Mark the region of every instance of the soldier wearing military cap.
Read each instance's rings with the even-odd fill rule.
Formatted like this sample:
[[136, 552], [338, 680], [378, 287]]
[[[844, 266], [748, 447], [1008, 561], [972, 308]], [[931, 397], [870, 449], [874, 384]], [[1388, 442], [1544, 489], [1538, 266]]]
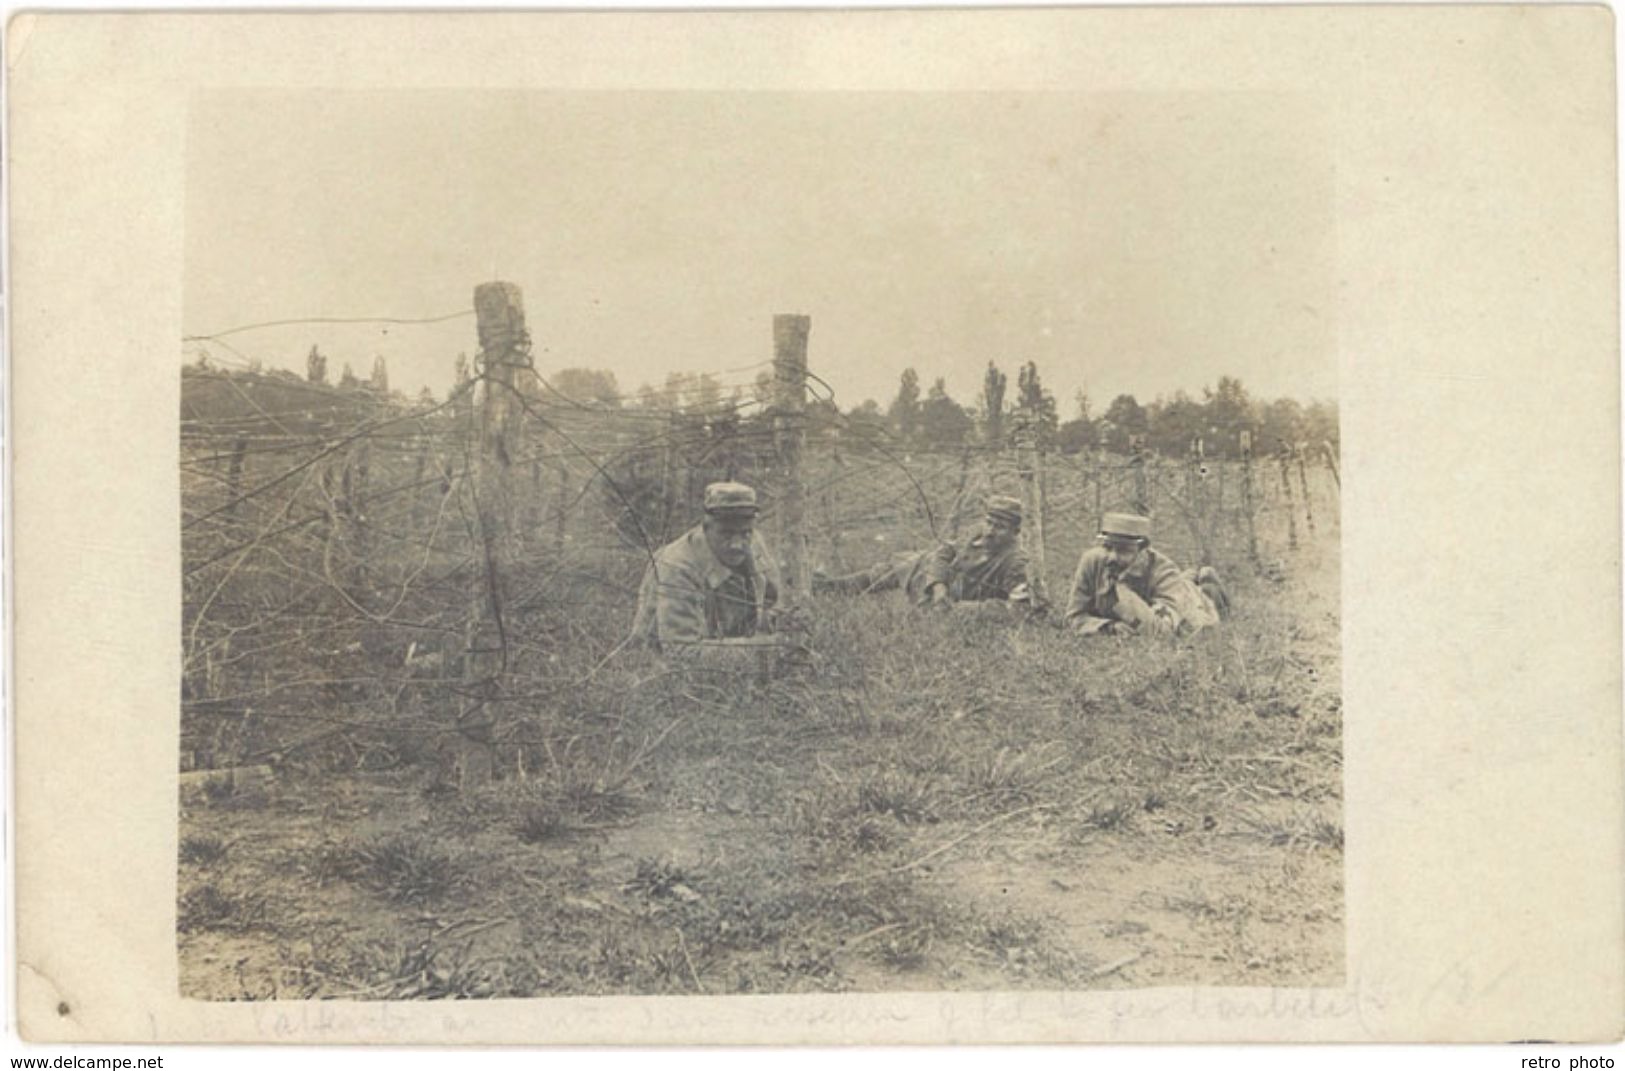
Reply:
[[668, 653], [717, 641], [741, 640], [766, 630], [768, 612], [777, 599], [779, 584], [772, 558], [754, 527], [758, 506], [755, 489], [740, 483], [726, 482], [709, 484], [704, 495], [704, 520], [654, 555], [644, 573], [633, 623], [633, 637]]
[[961, 602], [1000, 601], [1031, 604], [1028, 558], [1018, 539], [1023, 515], [1019, 499], [996, 494], [987, 500], [984, 521], [969, 538], [928, 550], [907, 552], [862, 572], [839, 577], [813, 576], [813, 591], [858, 594], [902, 589], [914, 604], [946, 606]]
[[1186, 635], [1217, 623], [1228, 611], [1228, 600], [1215, 570], [1208, 566], [1195, 571], [1182, 571], [1171, 559], [1151, 546], [1151, 520], [1136, 514], [1115, 512], [1104, 515], [1096, 545], [1084, 551], [1074, 576], [1064, 621], [1086, 635], [1117, 634]]

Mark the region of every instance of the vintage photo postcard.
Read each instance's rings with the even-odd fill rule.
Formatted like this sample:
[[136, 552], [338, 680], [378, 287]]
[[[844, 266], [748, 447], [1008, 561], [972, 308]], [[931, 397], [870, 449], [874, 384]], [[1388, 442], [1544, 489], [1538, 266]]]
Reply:
[[514, 1043], [1605, 1040], [1621, 1035], [1625, 963], [1619, 589], [1619, 359], [1613, 24], [1602, 7], [1525, 7], [400, 15], [19, 15], [8, 34], [19, 1017], [32, 1040]]

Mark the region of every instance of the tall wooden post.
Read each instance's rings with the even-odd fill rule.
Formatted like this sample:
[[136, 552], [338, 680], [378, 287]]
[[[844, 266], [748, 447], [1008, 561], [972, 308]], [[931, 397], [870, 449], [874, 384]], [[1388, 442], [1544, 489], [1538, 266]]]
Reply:
[[677, 414], [674, 409], [667, 417], [667, 426], [661, 453], [661, 506], [658, 531], [647, 534], [652, 544], [644, 548], [652, 554], [671, 539], [675, 531], [679, 499], [677, 464], [677, 440], [680, 430]]
[[779, 553], [785, 556], [786, 567], [784, 579], [788, 604], [803, 601], [810, 591], [811, 584], [806, 521], [805, 495], [801, 466], [805, 433], [804, 424], [808, 339], [810, 331], [810, 316], [780, 313], [773, 318], [774, 356], [774, 419], [775, 441], [781, 479], [780, 500], [777, 507]]
[[553, 550], [556, 561], [563, 561], [567, 536], [567, 523], [571, 494], [570, 470], [561, 453], [556, 461], [556, 480], [554, 519]]
[[1038, 447], [1037, 422], [1031, 410], [1024, 408], [1019, 412], [1017, 432], [1019, 473], [1023, 492], [1023, 525], [1026, 547], [1031, 566], [1029, 577], [1034, 606], [1041, 607], [1048, 603], [1043, 490], [1042, 453]]
[[228, 494], [227, 517], [235, 518], [239, 504], [245, 458], [248, 442], [246, 436], [240, 435], [235, 439], [229, 463], [228, 480]]
[[1135, 512], [1148, 517], [1151, 512], [1148, 465], [1149, 455], [1144, 444], [1143, 437], [1136, 436], [1131, 439], [1131, 464], [1134, 468], [1134, 478]]
[[513, 527], [511, 471], [519, 452], [522, 409], [515, 392], [516, 369], [529, 365], [529, 344], [520, 289], [510, 282], [491, 282], [477, 286], [474, 297], [480, 353], [475, 366], [483, 381], [479, 393], [474, 484], [481, 560], [475, 574], [465, 667], [466, 692], [458, 711], [458, 782], [462, 791], [477, 788], [491, 780], [495, 767], [494, 736], [505, 659], [503, 618], [512, 549]]
[[424, 514], [431, 500], [425, 486], [425, 476], [428, 466], [430, 438], [420, 425], [414, 434], [416, 445], [416, 452], [411, 493], [410, 517], [414, 525], [422, 523], [425, 519]]
[[1092, 469], [1095, 495], [1094, 508], [1094, 515], [1090, 520], [1088, 528], [1092, 531], [1094, 526], [1098, 524], [1103, 514], [1103, 486], [1105, 466], [1105, 448], [1104, 443], [1098, 443], [1091, 453]]
[[358, 583], [364, 587], [368, 584], [370, 579], [368, 570], [370, 554], [368, 524], [366, 505], [369, 497], [370, 465], [371, 446], [369, 440], [364, 438], [355, 446], [353, 454], [354, 476], [348, 491], [350, 506], [349, 522], [356, 559], [355, 575]]
[[1330, 442], [1323, 442], [1322, 447], [1327, 465], [1333, 477], [1335, 486], [1340, 490], [1340, 475], [1339, 466], [1335, 450]]
[[1300, 444], [1295, 450], [1306, 515], [1307, 527], [1309, 532], [1312, 536], [1316, 530], [1313, 512], [1312, 498], [1307, 476], [1307, 470], [1304, 447]]
[[1242, 509], [1244, 514], [1247, 534], [1249, 559], [1255, 566], [1258, 561], [1258, 555], [1255, 520], [1256, 505], [1253, 490], [1252, 465], [1252, 443], [1250, 430], [1243, 430], [1240, 434], [1240, 449], [1242, 465]]
[[1288, 537], [1289, 549], [1296, 550], [1298, 545], [1294, 498], [1290, 477], [1290, 453], [1284, 450], [1279, 456], [1281, 483], [1288, 525]]

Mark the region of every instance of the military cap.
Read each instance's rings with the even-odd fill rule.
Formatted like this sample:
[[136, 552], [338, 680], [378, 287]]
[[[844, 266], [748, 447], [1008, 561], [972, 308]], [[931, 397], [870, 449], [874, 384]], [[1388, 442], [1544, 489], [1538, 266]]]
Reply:
[[755, 490], [748, 485], [732, 482], [719, 482], [706, 486], [704, 497], [704, 509], [707, 514], [740, 515], [754, 515], [758, 510], [757, 496]]
[[1101, 537], [1109, 541], [1125, 541], [1136, 540], [1149, 542], [1151, 534], [1151, 523], [1149, 518], [1131, 513], [1109, 512], [1102, 519], [1100, 533]]
[[1010, 496], [1000, 495], [993, 495], [988, 498], [986, 506], [986, 515], [991, 518], [1006, 521], [1019, 527], [1022, 521], [1022, 505], [1019, 499]]

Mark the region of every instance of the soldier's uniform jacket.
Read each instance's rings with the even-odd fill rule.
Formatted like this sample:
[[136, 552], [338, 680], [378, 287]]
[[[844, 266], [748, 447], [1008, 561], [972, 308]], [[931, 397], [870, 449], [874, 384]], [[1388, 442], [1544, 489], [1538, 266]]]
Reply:
[[937, 582], [945, 584], [953, 601], [1005, 600], [1018, 587], [1028, 583], [1029, 575], [1028, 557], [1019, 540], [1014, 540], [1000, 552], [988, 547], [985, 531], [979, 533], [958, 543], [946, 543], [935, 550], [920, 553], [904, 585], [911, 599], [922, 603], [928, 601], [930, 588]]
[[775, 568], [760, 536], [753, 532], [750, 558], [739, 572], [718, 561], [707, 543], [703, 526], [697, 526], [659, 551], [644, 571], [631, 637], [658, 646], [753, 635], [765, 620], [765, 610], [775, 602], [779, 588]]
[[1154, 548], [1145, 548], [1127, 569], [1114, 577], [1110, 568], [1111, 556], [1104, 546], [1095, 546], [1084, 552], [1074, 575], [1065, 619], [1067, 624], [1094, 633], [1111, 622], [1120, 621], [1136, 626], [1144, 623], [1123, 610], [1119, 586], [1126, 588], [1141, 600], [1177, 634], [1216, 624], [1219, 616], [1211, 601], [1173, 561]]

